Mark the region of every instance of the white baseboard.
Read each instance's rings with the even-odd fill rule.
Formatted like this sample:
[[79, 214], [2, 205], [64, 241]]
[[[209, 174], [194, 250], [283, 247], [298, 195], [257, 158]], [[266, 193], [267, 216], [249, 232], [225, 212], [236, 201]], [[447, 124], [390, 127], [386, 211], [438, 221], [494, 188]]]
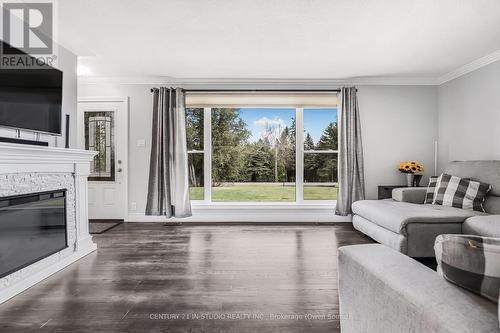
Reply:
[[351, 216], [344, 217], [335, 215], [333, 208], [309, 209], [297, 209], [269, 207], [233, 207], [222, 207], [208, 207], [204, 208], [198, 207], [193, 208], [193, 216], [186, 218], [172, 218], [168, 219], [162, 216], [147, 216], [143, 213], [129, 212], [126, 222], [223, 222], [274, 222], [278, 223], [283, 222], [307, 222], [316, 223], [339, 222], [352, 222]]
[[89, 254], [97, 249], [97, 245], [91, 242], [87, 242], [84, 245], [80, 244], [78, 251], [73, 253], [54, 264], [43, 269], [39, 272], [17, 282], [0, 292], [0, 304], [19, 294], [38, 283], [50, 276]]

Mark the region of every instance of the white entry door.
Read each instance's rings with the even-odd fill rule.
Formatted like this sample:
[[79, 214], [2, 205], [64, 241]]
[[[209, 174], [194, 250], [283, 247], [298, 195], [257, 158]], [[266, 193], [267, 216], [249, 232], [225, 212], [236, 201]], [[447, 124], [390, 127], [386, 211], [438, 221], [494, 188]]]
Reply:
[[127, 201], [127, 176], [128, 122], [128, 99], [120, 99], [90, 98], [78, 100], [78, 142], [81, 149], [98, 151], [91, 166], [91, 173], [89, 177], [88, 187], [89, 219], [113, 219], [122, 220], [126, 218], [128, 208]]

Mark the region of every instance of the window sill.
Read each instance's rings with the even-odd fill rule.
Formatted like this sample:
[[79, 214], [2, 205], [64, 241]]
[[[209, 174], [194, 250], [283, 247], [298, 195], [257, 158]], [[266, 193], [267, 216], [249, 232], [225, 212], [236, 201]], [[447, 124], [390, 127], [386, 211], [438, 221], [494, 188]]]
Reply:
[[279, 210], [287, 209], [294, 210], [299, 210], [306, 209], [304, 210], [327, 209], [335, 209], [336, 201], [332, 200], [313, 201], [293, 202], [217, 202], [195, 201], [191, 202], [193, 208], [208, 209], [249, 209], [272, 210], [274, 209]]
[[178, 219], [175, 218], [169, 219], [159, 216], [145, 216], [144, 214], [130, 213], [127, 221], [134, 222], [225, 222], [229, 224], [232, 222], [245, 222], [256, 223], [260, 222], [269, 223], [285, 223], [289, 222], [310, 223], [351, 222], [351, 217], [337, 216], [335, 213], [336, 201], [329, 201], [298, 203], [280, 203], [280, 202], [268, 203], [270, 202], [260, 203], [253, 202], [249, 203], [219, 203], [212, 203], [200, 201], [192, 201], [192, 209], [193, 217]]

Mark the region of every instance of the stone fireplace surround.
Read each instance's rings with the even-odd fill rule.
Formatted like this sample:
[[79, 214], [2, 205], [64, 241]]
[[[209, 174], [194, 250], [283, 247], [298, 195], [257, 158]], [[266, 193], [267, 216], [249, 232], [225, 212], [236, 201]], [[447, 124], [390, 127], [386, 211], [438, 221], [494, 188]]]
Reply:
[[61, 189], [67, 189], [66, 198], [67, 239], [68, 247], [35, 263], [17, 271], [0, 279], [0, 304], [97, 249], [89, 233], [88, 224], [88, 201], [87, 178], [90, 172], [90, 163], [96, 153], [90, 151], [48, 147], [43, 147], [4, 143], [0, 143], [0, 197]]

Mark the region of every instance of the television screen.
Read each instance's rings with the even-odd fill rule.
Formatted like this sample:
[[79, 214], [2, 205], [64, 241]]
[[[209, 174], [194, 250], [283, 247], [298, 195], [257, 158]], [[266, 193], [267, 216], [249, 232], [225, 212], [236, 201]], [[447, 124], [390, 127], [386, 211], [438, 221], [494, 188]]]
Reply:
[[45, 69], [22, 69], [0, 70], [0, 126], [4, 126], [60, 135], [61, 133], [61, 113], [62, 91], [62, 72], [53, 68]]

